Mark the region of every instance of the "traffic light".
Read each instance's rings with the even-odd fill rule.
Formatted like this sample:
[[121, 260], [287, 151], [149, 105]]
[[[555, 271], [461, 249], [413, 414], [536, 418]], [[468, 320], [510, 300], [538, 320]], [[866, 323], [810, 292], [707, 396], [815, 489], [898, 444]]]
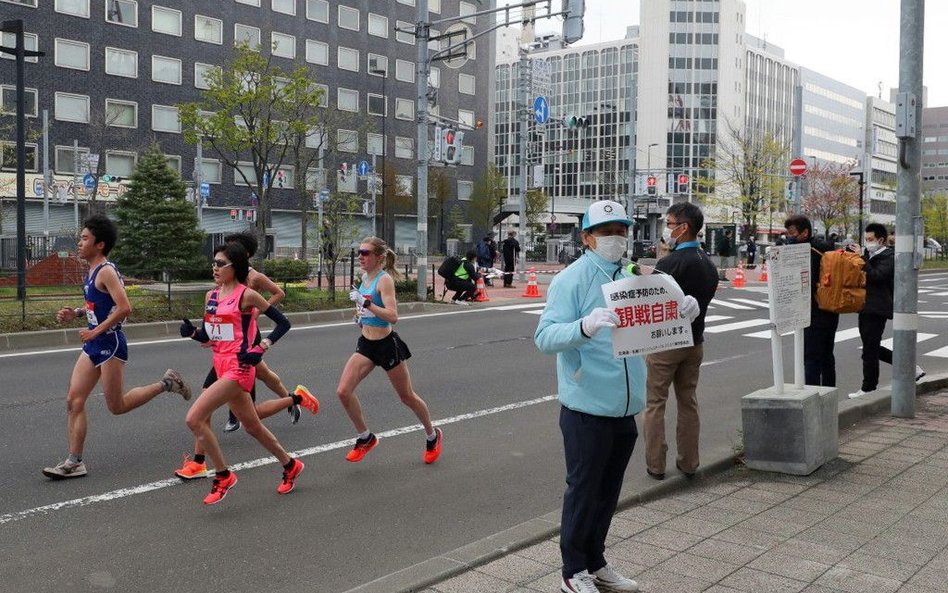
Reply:
[[646, 181], [647, 187], [647, 191], [648, 195], [655, 195], [657, 191], [657, 180], [656, 176], [652, 175], [648, 175]]
[[584, 26], [585, 0], [563, 0], [562, 5], [563, 11], [568, 13], [564, 19], [562, 36], [565, 43], [570, 44], [574, 43], [582, 38], [584, 33]]
[[443, 136], [444, 140], [444, 162], [448, 164], [458, 164], [461, 160], [464, 132], [460, 130], [456, 130], [448, 128], [444, 132]]
[[571, 115], [564, 118], [564, 124], [567, 126], [569, 130], [582, 130], [588, 128], [591, 122], [591, 118], [584, 116], [579, 116]]
[[434, 131], [433, 154], [431, 159], [435, 162], [440, 162], [443, 160], [444, 150], [444, 140], [443, 138], [444, 130], [441, 125], [436, 125]]
[[688, 193], [689, 189], [689, 182], [690, 180], [687, 174], [682, 173], [678, 175], [677, 181], [678, 183], [678, 193]]

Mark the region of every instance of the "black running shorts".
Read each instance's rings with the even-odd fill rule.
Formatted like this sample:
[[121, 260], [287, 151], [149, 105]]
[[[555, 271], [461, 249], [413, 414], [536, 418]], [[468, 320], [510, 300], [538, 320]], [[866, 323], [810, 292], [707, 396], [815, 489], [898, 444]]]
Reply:
[[377, 340], [370, 340], [361, 335], [357, 342], [356, 352], [364, 356], [387, 372], [412, 356], [409, 349], [405, 343], [401, 340], [397, 333], [393, 331], [383, 339]]

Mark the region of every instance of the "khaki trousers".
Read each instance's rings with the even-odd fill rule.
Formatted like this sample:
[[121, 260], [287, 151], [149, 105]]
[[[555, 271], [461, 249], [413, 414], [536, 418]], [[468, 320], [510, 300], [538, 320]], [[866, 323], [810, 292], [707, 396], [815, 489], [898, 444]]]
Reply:
[[644, 416], [645, 453], [647, 468], [653, 473], [665, 473], [667, 446], [665, 435], [665, 409], [670, 387], [673, 383], [677, 402], [677, 463], [683, 472], [693, 473], [699, 465], [699, 440], [700, 422], [696, 391], [703, 354], [703, 343], [690, 347], [671, 350], [648, 355], [646, 359], [648, 372], [647, 379], [647, 404]]

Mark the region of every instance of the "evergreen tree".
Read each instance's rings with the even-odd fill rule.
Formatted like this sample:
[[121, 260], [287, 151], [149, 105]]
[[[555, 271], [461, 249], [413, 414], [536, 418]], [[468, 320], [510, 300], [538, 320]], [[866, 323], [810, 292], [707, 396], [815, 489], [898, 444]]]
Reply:
[[111, 256], [125, 273], [158, 278], [164, 270], [179, 278], [208, 265], [201, 249], [205, 238], [203, 232], [199, 230], [195, 207], [186, 200], [186, 188], [178, 173], [168, 166], [165, 155], [157, 145], [153, 145], [140, 159], [131, 177], [128, 191], [118, 198], [115, 211], [119, 233], [119, 241]]

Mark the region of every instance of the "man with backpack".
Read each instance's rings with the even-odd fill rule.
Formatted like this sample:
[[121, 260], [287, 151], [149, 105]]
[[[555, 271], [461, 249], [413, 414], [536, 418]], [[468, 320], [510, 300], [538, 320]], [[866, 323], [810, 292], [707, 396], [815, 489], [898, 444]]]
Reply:
[[786, 244], [807, 243], [811, 244], [811, 324], [804, 329], [804, 364], [805, 384], [811, 385], [835, 387], [836, 381], [834, 346], [839, 320], [839, 314], [823, 310], [817, 304], [816, 293], [819, 282], [822, 253], [833, 250], [834, 246], [812, 236], [812, 224], [806, 216], [799, 214], [788, 217], [785, 222]]
[[[886, 244], [888, 234], [887, 229], [880, 223], [871, 223], [865, 226], [863, 259], [866, 278], [866, 294], [865, 303], [858, 316], [858, 325], [862, 346], [863, 376], [861, 388], [855, 392], [849, 394], [848, 398], [857, 398], [873, 391], [878, 387], [880, 360], [892, 365], [892, 351], [880, 344], [887, 320], [893, 317], [894, 305], [893, 301], [894, 285], [894, 250]], [[926, 373], [916, 364], [916, 381], [922, 378]], [[854, 243], [849, 246], [850, 251], [860, 253], [860, 246]]]

